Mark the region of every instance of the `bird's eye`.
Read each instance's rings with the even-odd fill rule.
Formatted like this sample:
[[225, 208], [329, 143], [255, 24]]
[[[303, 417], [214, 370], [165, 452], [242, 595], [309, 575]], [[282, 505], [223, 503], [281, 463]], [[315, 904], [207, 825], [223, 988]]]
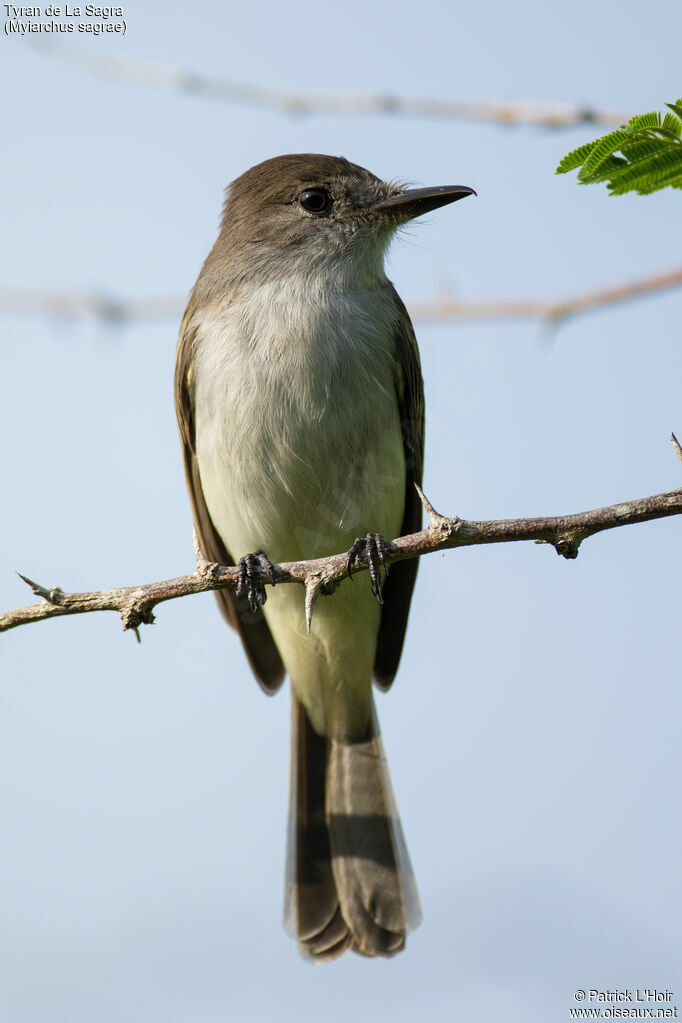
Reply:
[[299, 200], [300, 204], [306, 211], [316, 215], [321, 215], [327, 213], [330, 209], [332, 205], [332, 200], [330, 195], [325, 189], [319, 188], [312, 188], [304, 190], [300, 195]]

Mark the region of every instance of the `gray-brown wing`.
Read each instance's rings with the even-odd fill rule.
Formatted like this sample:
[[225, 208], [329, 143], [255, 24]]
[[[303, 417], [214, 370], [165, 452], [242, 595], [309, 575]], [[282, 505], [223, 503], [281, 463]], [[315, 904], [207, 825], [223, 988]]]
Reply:
[[[191, 376], [191, 351], [196, 331], [189, 326], [194, 311], [191, 299], [180, 329], [175, 371], [175, 403], [183, 450], [186, 478], [192, 506], [195, 525], [204, 557], [209, 561], [232, 566], [234, 562], [213, 525], [203, 494], [196, 454], [192, 381]], [[261, 610], [251, 612], [246, 598], [238, 598], [230, 590], [216, 590], [215, 595], [220, 609], [228, 624], [238, 631], [254, 674], [264, 690], [272, 695], [284, 680], [285, 670], [280, 655]]]
[[[422, 507], [414, 483], [422, 484], [424, 448], [424, 394], [419, 353], [413, 328], [408, 313], [398, 295], [394, 292], [399, 314], [395, 331], [395, 379], [406, 464], [405, 504], [401, 535], [407, 535], [419, 531], [422, 524]], [[411, 600], [418, 568], [418, 557], [391, 565], [383, 591], [384, 598], [374, 666], [374, 680], [383, 691], [389, 688], [396, 674], [402, 650]]]

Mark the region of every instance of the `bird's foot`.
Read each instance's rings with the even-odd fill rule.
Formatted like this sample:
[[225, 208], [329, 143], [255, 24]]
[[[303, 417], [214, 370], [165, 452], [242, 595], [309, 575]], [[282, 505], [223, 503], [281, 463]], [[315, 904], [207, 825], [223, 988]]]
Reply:
[[275, 585], [275, 577], [274, 568], [272, 564], [264, 553], [259, 552], [254, 554], [248, 554], [240, 558], [237, 566], [238, 570], [238, 584], [235, 591], [237, 598], [246, 595], [251, 611], [254, 612], [266, 602], [267, 596], [264, 584], [264, 577], [273, 585]]
[[387, 571], [385, 559], [386, 543], [381, 533], [369, 533], [363, 538], [357, 538], [348, 553], [347, 562], [348, 577], [352, 580], [352, 566], [361, 557], [367, 559], [369, 569], [371, 588], [373, 594], [379, 602], [383, 604], [380, 565]]

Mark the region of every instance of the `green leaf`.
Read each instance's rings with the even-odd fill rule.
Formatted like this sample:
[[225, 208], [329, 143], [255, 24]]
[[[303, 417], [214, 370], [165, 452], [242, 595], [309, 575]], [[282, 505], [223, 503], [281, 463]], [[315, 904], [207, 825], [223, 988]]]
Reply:
[[628, 191], [656, 190], [669, 182], [682, 175], [682, 146], [671, 146], [666, 149], [647, 158], [619, 172], [618, 176], [609, 187], [612, 194], [622, 194]]
[[662, 140], [654, 138], [646, 138], [622, 147], [621, 151], [627, 162], [632, 163], [661, 150], [669, 144]]
[[661, 123], [661, 115], [657, 112], [652, 112], [641, 115], [634, 116], [629, 120], [628, 125], [635, 131], [660, 127]]
[[585, 175], [583, 168], [578, 173], [578, 181], [582, 184], [589, 184], [598, 183], [609, 178], [621, 168], [629, 166], [628, 160], [617, 156], [611, 155], [604, 160], [597, 171], [589, 175]]
[[577, 180], [580, 185], [604, 182], [612, 196], [634, 191], [646, 195], [665, 187], [682, 188], [682, 97], [674, 103], [666, 103], [669, 111], [663, 114], [653, 111], [631, 117], [628, 123], [592, 142], [586, 143], [568, 154], [559, 162], [556, 174], [578, 169]]
[[682, 121], [677, 117], [670, 113], [666, 113], [662, 124], [662, 128], [670, 132], [673, 136], [680, 137], [682, 129]]
[[646, 139], [623, 148], [623, 154], [626, 158], [619, 167], [614, 167], [609, 176], [612, 182], [619, 182], [626, 178], [631, 181], [642, 172], [641, 167], [649, 158], [671, 149], [669, 142], [658, 139]]
[[581, 165], [594, 147], [596, 143], [592, 142], [585, 144], [566, 155], [560, 162], [556, 169], [555, 174], [561, 174], [570, 171]]
[[598, 139], [588, 157], [584, 161], [583, 170], [585, 178], [594, 172], [606, 158], [616, 151], [620, 149], [622, 145], [632, 140], [633, 133], [631, 129], [626, 126]]
[[655, 135], [665, 139], [670, 139], [674, 141], [678, 141], [678, 137], [676, 133], [662, 126], [656, 129], [652, 129]]
[[635, 192], [640, 195], [648, 195], [667, 187], [678, 188], [682, 188], [682, 174], [672, 178], [667, 178], [652, 185], [638, 187], [634, 185], [615, 186], [609, 189], [609, 194], [613, 196], [623, 195], [629, 192]]

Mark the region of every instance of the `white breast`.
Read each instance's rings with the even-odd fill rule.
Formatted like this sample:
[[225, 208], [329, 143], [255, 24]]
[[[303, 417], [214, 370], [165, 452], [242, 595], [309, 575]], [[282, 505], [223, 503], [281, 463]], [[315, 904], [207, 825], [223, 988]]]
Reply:
[[330, 290], [323, 280], [308, 277], [258, 286], [242, 294], [239, 301], [199, 312], [193, 321], [199, 328], [195, 345], [195, 395], [197, 450], [203, 490], [214, 523], [234, 559], [249, 551], [264, 550], [273, 561], [317, 556], [343, 549], [351, 539], [372, 529], [396, 536], [402, 521], [404, 494], [404, 454], [393, 376], [395, 306], [388, 282], [367, 290]]

